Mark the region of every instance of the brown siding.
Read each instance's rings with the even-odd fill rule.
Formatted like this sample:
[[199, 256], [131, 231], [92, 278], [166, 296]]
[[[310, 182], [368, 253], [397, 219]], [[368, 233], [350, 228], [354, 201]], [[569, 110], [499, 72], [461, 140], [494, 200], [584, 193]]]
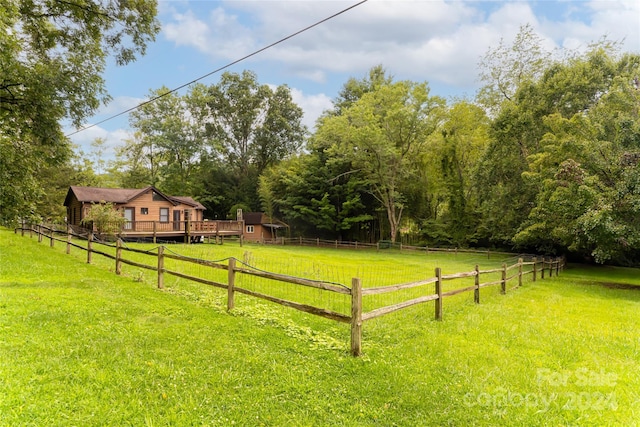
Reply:
[[[149, 191], [142, 194], [138, 197], [125, 204], [116, 205], [120, 210], [124, 210], [124, 208], [135, 208], [135, 221], [160, 221], [160, 208], [169, 208], [169, 222], [173, 221], [174, 210], [180, 211], [180, 220], [183, 221], [185, 219], [184, 214], [184, 210], [189, 210], [191, 213], [191, 220], [196, 221], [201, 221], [203, 218], [203, 214], [201, 210], [197, 210], [190, 205], [182, 204], [175, 205], [167, 200], [163, 199], [159, 200], [153, 200], [152, 192], [151, 188]], [[142, 214], [142, 208], [148, 208], [148, 214]]]
[[[273, 237], [269, 228], [264, 227], [260, 224], [249, 224], [245, 225], [244, 234], [244, 238], [249, 241], [260, 241], [263, 239], [269, 240]], [[247, 233], [247, 227], [253, 226], [255, 232], [251, 233]]]
[[[153, 189], [151, 189], [125, 204], [117, 204], [116, 207], [124, 216], [124, 208], [134, 208], [134, 221], [160, 221], [160, 208], [169, 208], [169, 222], [173, 221], [174, 210], [180, 211], [180, 221], [185, 220], [184, 211], [189, 209], [192, 221], [203, 221], [203, 214], [202, 210], [197, 210], [192, 206], [184, 204], [175, 205], [171, 202], [165, 199], [152, 200]], [[86, 215], [91, 206], [91, 203], [80, 203], [74, 195], [71, 198], [67, 211], [67, 219], [70, 225], [81, 225], [80, 222]], [[148, 214], [142, 214], [142, 208], [148, 208]]]
[[82, 218], [82, 203], [79, 202], [75, 196], [73, 196], [67, 208], [67, 220], [69, 224], [74, 225], [80, 225]]

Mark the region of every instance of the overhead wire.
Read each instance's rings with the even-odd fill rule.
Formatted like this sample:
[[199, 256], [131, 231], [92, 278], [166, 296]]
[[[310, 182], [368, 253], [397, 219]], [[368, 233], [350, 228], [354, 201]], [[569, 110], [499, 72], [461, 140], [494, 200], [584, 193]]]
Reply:
[[135, 106], [113, 115], [90, 125], [84, 127], [66, 135], [66, 137], [69, 137], [92, 128], [99, 125], [135, 110], [143, 106], [154, 102], [159, 99], [172, 93], [176, 92], [201, 80], [228, 68], [263, 52], [296, 36], [324, 23], [357, 7], [369, 0], [361, 0], [361, 1], [310, 25], [287, 36], [227, 64], [197, 78], [189, 82], [140, 103]]

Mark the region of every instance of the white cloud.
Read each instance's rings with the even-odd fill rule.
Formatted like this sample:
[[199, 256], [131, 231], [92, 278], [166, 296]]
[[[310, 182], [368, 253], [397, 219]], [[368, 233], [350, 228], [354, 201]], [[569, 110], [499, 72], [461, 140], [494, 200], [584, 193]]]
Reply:
[[[130, 130], [120, 128], [112, 130], [108, 130], [99, 126], [94, 126], [78, 133], [70, 136], [72, 143], [79, 147], [79, 151], [90, 157], [95, 150], [91, 145], [97, 138], [101, 138], [105, 140], [104, 151], [103, 156], [104, 160], [114, 160], [116, 155], [116, 149], [124, 144], [125, 140], [133, 136]], [[66, 134], [73, 133], [73, 129], [67, 129]]]
[[[276, 84], [289, 83], [294, 101], [305, 110], [304, 122], [311, 130], [321, 112], [332, 106], [331, 101], [348, 76], [361, 77], [373, 66], [381, 64], [396, 78], [424, 81], [451, 93], [473, 93], [479, 85], [477, 63], [490, 47], [496, 47], [502, 38], [509, 45], [522, 25], [530, 23], [549, 51], [555, 48], [581, 49], [605, 35], [611, 40], [624, 40], [623, 49], [640, 53], [640, 2], [636, 0], [574, 2], [561, 0], [539, 2], [527, 1], [493, 2], [428, 0], [410, 1], [370, 0], [370, 1], [255, 56], [241, 66], [252, 69], [262, 78], [267, 75]], [[355, 1], [318, 0], [314, 1], [233, 1], [207, 2], [185, 1], [162, 2], [163, 38], [169, 47], [196, 53], [176, 66], [186, 70], [207, 68], [206, 62], [219, 66], [238, 59], [352, 5]], [[119, 97], [99, 113], [106, 116], [122, 111], [138, 104], [142, 99]], [[110, 132], [98, 127], [92, 132], [111, 141], [114, 146], [121, 141], [125, 131], [121, 129]], [[88, 132], [83, 144], [88, 147], [95, 136]], [[165, 81], [166, 86], [175, 87], [185, 81]], [[124, 123], [112, 127], [125, 128]], [[446, 96], [450, 93], [433, 93]]]
[[97, 111], [96, 117], [105, 116], [111, 116], [117, 114], [135, 107], [141, 103], [145, 101], [145, 99], [136, 97], [124, 96], [117, 96], [112, 99], [106, 106], [102, 106], [98, 112]]
[[333, 107], [332, 99], [323, 93], [312, 95], [304, 94], [301, 90], [293, 88], [291, 90], [292, 100], [304, 110], [304, 116], [302, 122], [309, 130], [313, 130], [317, 119], [324, 111]]
[[[372, 66], [380, 63], [399, 74], [411, 77], [422, 76], [421, 80], [438, 80], [446, 84], [467, 87], [477, 74], [475, 67], [480, 56], [502, 39], [509, 43], [522, 25], [531, 24], [548, 47], [585, 45], [605, 35], [617, 40], [626, 37], [628, 47], [637, 51], [640, 47], [639, 27], [640, 3], [634, 0], [609, 2], [597, 1], [586, 3], [587, 9], [582, 8], [579, 14], [584, 21], [576, 21], [575, 5], [569, 2], [564, 5], [553, 2], [566, 12], [554, 17], [554, 21], [537, 17], [529, 2], [490, 3], [490, 9], [484, 10], [482, 3], [433, 1], [380, 1], [366, 3], [264, 52], [252, 61], [265, 61], [295, 73], [298, 77], [321, 83], [325, 81], [328, 73], [336, 72], [362, 75]], [[234, 2], [213, 9], [208, 16], [200, 17], [189, 11], [174, 15], [172, 21], [165, 24], [165, 35], [177, 44], [191, 46], [213, 58], [236, 59], [355, 3], [352, 2], [316, 1]]]
[[175, 22], [165, 24], [163, 31], [167, 39], [175, 42], [179, 46], [193, 46], [204, 52], [208, 51], [206, 42], [209, 37], [210, 31], [208, 25], [194, 16], [193, 12], [189, 11], [183, 14], [178, 13], [174, 14]]
[[588, 19], [579, 19], [570, 15], [566, 20], [558, 21], [548, 21], [543, 23], [543, 31], [558, 41], [561, 46], [571, 50], [584, 51], [590, 44], [599, 40], [604, 37], [611, 41], [621, 42], [623, 50], [637, 53], [640, 52], [640, 2], [635, 0], [627, 1], [620, 0], [616, 1], [596, 1], [585, 3], [581, 15], [587, 15]]

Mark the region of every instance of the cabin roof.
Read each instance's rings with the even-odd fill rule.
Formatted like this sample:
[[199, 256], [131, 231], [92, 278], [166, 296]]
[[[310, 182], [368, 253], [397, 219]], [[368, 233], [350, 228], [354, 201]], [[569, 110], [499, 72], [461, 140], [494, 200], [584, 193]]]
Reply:
[[260, 225], [271, 228], [285, 228], [289, 226], [281, 221], [274, 218], [270, 219], [265, 213], [261, 212], [247, 212], [243, 214], [243, 219], [246, 225]]
[[204, 206], [190, 197], [182, 196], [169, 196], [164, 194], [153, 186], [150, 186], [140, 189], [105, 188], [95, 187], [71, 186], [65, 199], [64, 205], [69, 206], [71, 200], [71, 196], [75, 195], [76, 199], [83, 203], [97, 203], [104, 202], [118, 204], [126, 204], [149, 191], [153, 191], [160, 196], [174, 205], [185, 204], [193, 207], [197, 209], [206, 210]]

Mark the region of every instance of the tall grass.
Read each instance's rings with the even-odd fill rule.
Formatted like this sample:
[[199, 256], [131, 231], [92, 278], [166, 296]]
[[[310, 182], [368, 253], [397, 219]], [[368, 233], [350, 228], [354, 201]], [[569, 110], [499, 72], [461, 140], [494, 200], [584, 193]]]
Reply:
[[[0, 425], [249, 425], [386, 425], [550, 425], [637, 426], [640, 412], [640, 342], [637, 331], [640, 309], [639, 270], [572, 267], [560, 277], [528, 284], [504, 296], [487, 293], [480, 305], [474, 305], [470, 293], [460, 299], [445, 300], [445, 321], [434, 322], [432, 304], [414, 307], [364, 323], [364, 357], [354, 359], [347, 354], [348, 326], [240, 296], [234, 311], [226, 314], [224, 306], [225, 291], [176, 280], [165, 291], [154, 288], [152, 273], [125, 266], [124, 276], [113, 275], [113, 263], [94, 258], [95, 265], [87, 265], [81, 250], [65, 256], [62, 246], [54, 248], [0, 229]], [[300, 258], [338, 264], [349, 258], [379, 266], [396, 256], [408, 265], [420, 255], [420, 266], [433, 261], [446, 272], [467, 271], [484, 260], [470, 259], [471, 265], [453, 265], [458, 261], [430, 260], [422, 254], [369, 253], [342, 251], [324, 253], [300, 250]], [[172, 248], [217, 259], [229, 256], [225, 250], [250, 251], [256, 257], [294, 260], [300, 248], [287, 249], [198, 245]], [[432, 263], [423, 269], [430, 277], [436, 265]]]

